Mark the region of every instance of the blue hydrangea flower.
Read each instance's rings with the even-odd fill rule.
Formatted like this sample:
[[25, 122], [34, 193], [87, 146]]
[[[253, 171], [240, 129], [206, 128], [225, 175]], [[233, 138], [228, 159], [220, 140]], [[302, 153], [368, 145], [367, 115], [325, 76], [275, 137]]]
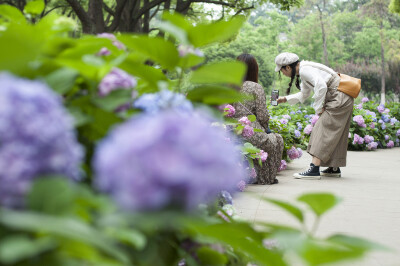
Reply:
[[383, 130], [386, 129], [386, 125], [384, 124], [382, 124], [381, 127]]
[[390, 117], [387, 115], [382, 115], [382, 118], [385, 123], [388, 123], [390, 121]]
[[298, 138], [302, 135], [301, 134], [299, 130], [295, 130], [294, 133], [296, 138]]
[[76, 140], [73, 128], [73, 122], [64, 109], [60, 98], [41, 82], [22, 79], [3, 73], [0, 77], [1, 88], [0, 93], [0, 205], [18, 208], [24, 206], [24, 196], [28, 191], [33, 180], [41, 175], [60, 174], [76, 180], [79, 176], [79, 168], [83, 153], [82, 149]]
[[302, 124], [299, 122], [296, 123], [297, 127], [298, 130], [302, 130]]
[[292, 115], [297, 113], [293, 112], [295, 111], [291, 111], [290, 114], [292, 114]]
[[167, 90], [163, 90], [153, 94], [144, 94], [134, 102], [133, 107], [144, 110], [144, 112], [151, 114], [156, 114], [162, 110], [169, 109], [173, 109], [178, 111], [182, 111], [184, 113], [190, 113], [193, 111], [193, 107], [192, 103], [188, 100], [186, 98], [183, 94], [175, 93], [171, 91]]
[[237, 183], [246, 177], [245, 171], [239, 164], [241, 160], [240, 153], [233, 144], [225, 141], [226, 135], [225, 131], [217, 127], [212, 127], [209, 121], [196, 113], [190, 116], [171, 111], [164, 111], [155, 116], [143, 115], [136, 117], [116, 128], [99, 146], [95, 154], [94, 165], [96, 176], [94, 183], [99, 190], [110, 194], [120, 207], [127, 210], [156, 210], [169, 207], [188, 210], [192, 210], [200, 204], [211, 201], [223, 190], [234, 191]]

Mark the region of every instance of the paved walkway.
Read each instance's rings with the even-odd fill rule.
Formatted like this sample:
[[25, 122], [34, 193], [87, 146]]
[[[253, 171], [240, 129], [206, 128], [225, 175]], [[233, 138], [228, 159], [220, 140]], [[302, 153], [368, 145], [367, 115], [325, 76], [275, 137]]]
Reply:
[[[344, 233], [369, 239], [393, 248], [394, 252], [373, 252], [361, 262], [340, 265], [385, 266], [400, 266], [400, 148], [386, 149], [369, 152], [348, 152], [348, 167], [342, 169], [342, 178], [322, 177], [322, 180], [298, 180], [291, 177], [294, 173], [302, 171], [307, 168], [312, 158], [304, 152], [302, 158], [295, 160], [289, 164], [287, 169], [278, 175], [279, 185], [251, 185], [245, 190], [263, 196], [291, 201], [306, 192], [331, 192], [343, 198], [343, 201], [324, 216], [317, 231], [317, 236], [325, 237], [334, 233]], [[258, 199], [245, 192], [237, 194], [234, 200], [234, 205], [237, 209], [240, 216], [250, 221], [264, 221], [292, 225], [298, 225], [297, 221], [279, 208]]]

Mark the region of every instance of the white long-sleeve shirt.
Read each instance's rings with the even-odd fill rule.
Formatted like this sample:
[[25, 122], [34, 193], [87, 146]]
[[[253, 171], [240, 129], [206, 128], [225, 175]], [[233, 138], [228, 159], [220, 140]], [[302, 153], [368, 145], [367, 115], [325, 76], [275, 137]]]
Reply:
[[337, 73], [328, 67], [324, 65], [317, 63], [305, 61], [300, 61], [299, 74], [301, 79], [301, 83], [300, 85], [301, 91], [295, 94], [290, 95], [286, 96], [287, 102], [292, 105], [299, 102], [303, 103], [310, 95], [313, 90], [314, 93], [313, 97], [314, 101], [313, 107], [317, 114], [321, 113], [324, 104], [329, 82], [330, 82], [335, 74], [337, 77]]

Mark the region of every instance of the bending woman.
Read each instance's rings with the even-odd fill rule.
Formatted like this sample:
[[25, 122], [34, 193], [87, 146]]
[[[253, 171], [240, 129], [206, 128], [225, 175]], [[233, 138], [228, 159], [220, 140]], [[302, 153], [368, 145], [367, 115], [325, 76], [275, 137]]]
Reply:
[[264, 90], [260, 84], [258, 84], [258, 65], [256, 60], [251, 54], [243, 54], [237, 57], [237, 60], [244, 62], [247, 66], [247, 73], [243, 84], [240, 90], [241, 93], [253, 95], [254, 99], [236, 103], [234, 105], [236, 111], [234, 118], [238, 120], [244, 116], [252, 115], [256, 115], [256, 121], [250, 123], [252, 127], [262, 130], [262, 132], [257, 132], [251, 137], [246, 140], [252, 144], [268, 153], [268, 157], [261, 167], [256, 159], [254, 164], [257, 174], [257, 184], [273, 184], [278, 183], [276, 176], [278, 169], [280, 165], [284, 146], [283, 139], [281, 135], [274, 133], [268, 134], [269, 129], [269, 116], [266, 104], [266, 96]]
[[[299, 62], [299, 58], [296, 54], [290, 53], [281, 53], [275, 59], [276, 67], [275, 71], [280, 71], [286, 76], [291, 78], [287, 94], [290, 94], [290, 88], [296, 76], [296, 87], [301, 91], [295, 94], [279, 98], [278, 103], [286, 102], [293, 104], [300, 102], [302, 103], [314, 92], [314, 107], [316, 114], [321, 115], [312, 131], [307, 151], [312, 157], [312, 162], [309, 169], [305, 172], [293, 174], [295, 178], [304, 179], [320, 179], [320, 175], [341, 177], [340, 167], [346, 166], [348, 135], [352, 116], [354, 99], [351, 97], [337, 90], [340, 82], [340, 76], [332, 69], [322, 64], [306, 61]], [[320, 166], [330, 167], [320, 173]], [[301, 84], [299, 84], [299, 76], [301, 79]]]

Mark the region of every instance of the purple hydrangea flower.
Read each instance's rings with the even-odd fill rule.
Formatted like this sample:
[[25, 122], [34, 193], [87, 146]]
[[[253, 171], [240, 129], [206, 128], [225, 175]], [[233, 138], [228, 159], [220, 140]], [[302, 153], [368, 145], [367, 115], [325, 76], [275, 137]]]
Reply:
[[310, 121], [312, 126], [314, 126], [318, 120], [319, 118], [319, 116], [317, 115], [313, 115]]
[[385, 109], [384, 105], [379, 105], [377, 108], [377, 109], [379, 113], [383, 113], [385, 110]]
[[279, 120], [281, 124], [287, 124], [288, 122], [288, 120], [284, 118], [283, 118]]
[[356, 104], [356, 109], [362, 109], [363, 108], [363, 104], [361, 103], [357, 105]]
[[379, 119], [378, 123], [382, 123], [381, 124], [385, 122], [381, 119]]
[[117, 89], [131, 89], [135, 87], [136, 87], [137, 83], [136, 79], [124, 71], [120, 69], [116, 68], [113, 68], [112, 71], [105, 76], [100, 83], [98, 87], [100, 95], [103, 96], [107, 95], [111, 92]]
[[195, 113], [190, 117], [181, 115], [172, 111], [165, 111], [156, 116], [142, 115], [134, 118], [114, 129], [108, 137], [102, 141], [96, 151], [94, 159], [94, 167], [96, 174], [94, 182], [98, 189], [109, 194], [125, 210], [156, 210], [172, 206], [178, 208], [189, 210], [194, 209], [198, 204], [207, 202], [215, 198], [221, 190], [231, 191], [235, 189], [237, 183], [246, 177], [244, 169], [240, 166], [241, 156], [233, 144], [225, 141], [226, 136], [225, 131], [217, 127], [211, 127], [209, 120]]
[[364, 138], [365, 143], [368, 144], [374, 141], [374, 137], [372, 136], [366, 135]]
[[299, 114], [303, 112], [301, 110], [297, 110], [296, 113]]
[[367, 115], [371, 115], [372, 117], [376, 117], [376, 113], [368, 110], [365, 110]]
[[382, 118], [385, 123], [391, 122], [390, 121], [390, 117], [387, 115], [382, 115]]
[[228, 191], [224, 190], [220, 192], [220, 195], [223, 201], [224, 205], [227, 204], [231, 204], [232, 206], [233, 202], [233, 199], [231, 195]]
[[247, 138], [248, 137], [252, 137], [254, 135], [254, 131], [253, 127], [252, 127], [248, 125], [247, 125], [243, 128], [242, 135], [242, 136]]
[[313, 129], [313, 126], [309, 124], [304, 128], [304, 131], [303, 132], [308, 135], [310, 135]]
[[381, 125], [382, 130], [385, 130], [386, 129], [386, 125], [384, 124]]
[[235, 113], [235, 109], [232, 105], [228, 104], [226, 106], [225, 104], [224, 111], [225, 113], [226, 111], [226, 115], [225, 116], [229, 117], [233, 117]]
[[385, 135], [384, 137], [386, 141], [389, 140], [389, 135]]
[[163, 90], [159, 92], [151, 94], [144, 94], [140, 97], [134, 102], [133, 107], [140, 109], [149, 114], [156, 114], [161, 111], [169, 109], [181, 112], [179, 113], [189, 114], [193, 112], [193, 107], [192, 103], [188, 100], [186, 98], [183, 94], [175, 93], [171, 91], [167, 90]]
[[291, 116], [289, 115], [284, 115], [282, 116], [285, 120], [286, 118], [289, 122], [291, 120]]
[[370, 128], [373, 129], [375, 128], [375, 123], [372, 122], [370, 125]]
[[370, 100], [366, 97], [365, 97], [363, 98], [362, 98], [361, 102], [364, 103], [368, 102]]
[[396, 132], [396, 136], [400, 136], [400, 129]]
[[124, 44], [117, 40], [117, 39], [114, 34], [108, 33], [101, 33], [96, 36], [100, 38], [105, 38], [111, 40], [113, 45], [118, 48], [118, 49], [123, 50], [126, 48]]
[[378, 143], [376, 142], [370, 142], [372, 143], [368, 143], [367, 148], [368, 150], [372, 150], [377, 149]]
[[298, 130], [302, 130], [302, 124], [299, 122], [296, 123], [297, 127]]
[[297, 113], [293, 111], [291, 111], [291, 112], [289, 113], [293, 115]]
[[278, 172], [285, 170], [287, 167], [287, 162], [285, 160], [281, 160], [281, 163], [279, 169], [278, 167]]
[[299, 153], [297, 149], [293, 146], [287, 151], [287, 153], [288, 157], [292, 160], [299, 158]]
[[105, 47], [101, 48], [100, 51], [95, 55], [100, 56], [107, 56], [111, 54], [111, 52]]
[[390, 124], [393, 125], [397, 122], [399, 121], [395, 118], [391, 118], [390, 120]]
[[354, 134], [353, 144], [363, 144], [364, 142], [364, 138], [360, 137], [358, 134]]
[[83, 156], [83, 151], [76, 139], [73, 126], [73, 121], [64, 108], [61, 99], [43, 83], [18, 78], [8, 74], [0, 74], [0, 154], [0, 205], [18, 208], [24, 206], [24, 196], [29, 189], [34, 179], [44, 175], [62, 175], [77, 180], [80, 172], [80, 163]]
[[386, 108], [385, 109], [383, 112], [383, 113], [387, 113], [386, 114], [390, 112], [390, 109]]
[[302, 135], [301, 134], [299, 130], [295, 130], [294, 133], [295, 137], [298, 138]]
[[257, 154], [260, 158], [262, 162], [265, 162], [266, 161], [268, 157], [268, 153], [263, 150], [259, 150], [261, 151]]
[[394, 147], [394, 143], [391, 139], [387, 144], [388, 149], [389, 148], [393, 148]]
[[245, 116], [239, 119], [239, 123], [240, 123], [245, 126], [246, 125], [250, 125], [251, 123], [251, 121]]
[[355, 122], [361, 127], [365, 128], [366, 126], [364, 119], [361, 115], [357, 115], [353, 117], [353, 121]]

